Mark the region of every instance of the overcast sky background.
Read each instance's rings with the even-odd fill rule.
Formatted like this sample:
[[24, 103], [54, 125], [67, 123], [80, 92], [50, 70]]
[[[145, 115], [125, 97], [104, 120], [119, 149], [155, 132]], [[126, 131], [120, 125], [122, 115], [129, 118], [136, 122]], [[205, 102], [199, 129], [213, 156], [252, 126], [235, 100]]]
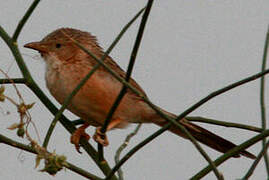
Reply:
[[[154, 2], [136, 62], [133, 76], [145, 90], [152, 101], [171, 112], [178, 114], [211, 92], [260, 71], [265, 36], [269, 21], [269, 0], [254, 1], [250, 0], [229, 0], [223, 1], [201, 0], [194, 1], [184, 0], [177, 0], [163, 1], [159, 0]], [[71, 0], [42, 1], [36, 9], [23, 30], [18, 40], [18, 44], [31, 73], [38, 84], [58, 107], [60, 106], [49, 93], [45, 86], [44, 75], [45, 64], [35, 51], [23, 48], [25, 43], [42, 39], [45, 35], [60, 27], [70, 27], [88, 31], [97, 36], [102, 47], [107, 48], [126, 23], [146, 4], [146, 0], [133, 1], [121, 0], [81, 0], [75, 1]], [[123, 167], [125, 178], [129, 180], [146, 179], [166, 180], [181, 179], [188, 179], [208, 164], [190, 142], [167, 132], [150, 143], [131, 158]], [[259, 80], [235, 89], [215, 98], [191, 114], [195, 116], [203, 116], [231, 122], [260, 126], [259, 91]], [[10, 147], [5, 145], [0, 145], [0, 179], [15, 180], [26, 179], [55, 180], [85, 179], [68, 170], [59, 172], [55, 177], [39, 172], [34, 167], [35, 156]], [[69, 161], [102, 177], [102, 173], [88, 157], [86, 153], [78, 154], [69, 142], [70, 135], [59, 123], [56, 128], [49, 144], [49, 150], [66, 155]], [[0, 24], [8, 33], [12, 34], [17, 24], [32, 1], [17, 0], [13, 1], [2, 1], [0, 9]], [[18, 85], [20, 91], [27, 103], [37, 102], [31, 112], [32, 118], [36, 125], [43, 141], [47, 130], [53, 117], [37, 98], [25, 86]], [[124, 36], [111, 55], [122, 67], [126, 68], [139, 24], [138, 20]], [[231, 159], [218, 167], [226, 179], [232, 179], [241, 178], [249, 168], [253, 161], [244, 157], [237, 159]], [[0, 105], [0, 133], [20, 141], [27, 143], [27, 141], [17, 138], [15, 132], [5, 129], [11, 124], [18, 121], [18, 115], [15, 108], [7, 102]], [[203, 124], [203, 126], [238, 144], [257, 134], [252, 132]], [[131, 126], [124, 130], [118, 130], [108, 133], [110, 144], [105, 150], [105, 156], [113, 168], [114, 163], [113, 159], [115, 152], [126, 136], [136, 126]], [[8, 73], [10, 77], [20, 77], [20, 73], [9, 50], [4, 42], [0, 39], [0, 51], [1, 57], [0, 68], [4, 70], [11, 66]], [[137, 136], [130, 143], [129, 149], [158, 129], [155, 125], [144, 125]], [[258, 167], [251, 179], [265, 179], [266, 173], [263, 161]], [[221, 154], [205, 147], [211, 158], [215, 159]], [[248, 149], [252, 153], [257, 154], [261, 148], [260, 143]], [[13, 88], [6, 87], [9, 95], [16, 98]], [[77, 119], [72, 113], [64, 112], [71, 119]], [[215, 179], [214, 173], [210, 173], [205, 179]], [[94, 128], [89, 128], [88, 132], [93, 134]], [[5, 115], [5, 111], [10, 111], [11, 115]], [[91, 138], [90, 143], [96, 145]], [[267, 86], [267, 98], [269, 97]]]

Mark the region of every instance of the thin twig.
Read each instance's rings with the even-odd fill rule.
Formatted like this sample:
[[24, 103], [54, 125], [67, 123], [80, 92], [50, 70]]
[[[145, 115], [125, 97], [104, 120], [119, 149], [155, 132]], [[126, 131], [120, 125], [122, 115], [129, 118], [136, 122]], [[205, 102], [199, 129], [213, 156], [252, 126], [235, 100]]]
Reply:
[[81, 125], [85, 123], [85, 121], [81, 119], [76, 119], [78, 120], [73, 120], [72, 123], [73, 125], [78, 126], [76, 125]]
[[[222, 121], [214, 119], [198, 116], [188, 116], [184, 118], [188, 120], [189, 121], [198, 122], [210, 124], [223, 126], [226, 127], [238, 128], [240, 129], [249, 130], [254, 132], [258, 132], [258, 133], [263, 131], [262, 128], [261, 128], [254, 126], [253, 126], [242, 124], [232, 122]], [[85, 120], [80, 119], [72, 121], [73, 125], [80, 125], [84, 123], [84, 121]]]
[[20, 84], [25, 84], [26, 82], [27, 81], [23, 78], [9, 78], [11, 79], [7, 78], [5, 79], [0, 79], [0, 84], [13, 84], [11, 83]]
[[17, 87], [13, 81], [8, 75], [9, 74], [5, 73], [1, 68], [0, 71], [0, 72], [4, 74], [5, 75], [8, 80], [9, 78], [9, 80], [14, 88], [18, 97], [19, 97], [20, 102], [24, 102], [24, 100], [22, 96]]
[[27, 85], [33, 83], [34, 80], [33, 80], [31, 75], [24, 61], [18, 48], [17, 44], [7, 33], [2, 27], [0, 24], [0, 37], [3, 39], [10, 49], [21, 72], [24, 79], [25, 79]]
[[[26, 124], [26, 132], [27, 134], [27, 130], [30, 123], [33, 125], [35, 131], [39, 141], [40, 141], [40, 137], [36, 126], [34, 122], [31, 119], [31, 115], [28, 110], [28, 108], [26, 108], [26, 104], [23, 98], [23, 97], [19, 91], [19, 90], [13, 80], [13, 79], [10, 78], [7, 73], [6, 73], [1, 69], [0, 68], [0, 72], [4, 74], [9, 81], [10, 81], [12, 85], [15, 90], [20, 102], [19, 103], [19, 104], [15, 102], [12, 98], [9, 97], [4, 95], [6, 99], [7, 99], [14, 105], [15, 105], [19, 113], [20, 113], [21, 121], [23, 124], [23, 118], [26, 117], [27, 117]], [[23, 105], [25, 109], [25, 112], [21, 112], [20, 105]]]
[[7, 98], [7, 100], [18, 108], [19, 105], [11, 98], [5, 95], [3, 95], [6, 100]]
[[[214, 163], [218, 166], [228, 159], [234, 155], [238, 154], [238, 153], [256, 143], [264, 138], [269, 136], [269, 129], [268, 129], [257, 135], [253, 137], [241, 144], [228, 151], [228, 152], [224, 154], [215, 160]], [[206, 167], [191, 178], [191, 180], [195, 180], [203, 178], [206, 175], [212, 170], [212, 167], [208, 166]]]
[[[137, 54], [143, 35], [146, 23], [153, 3], [153, 0], [149, 0], [146, 6], [146, 8], [141, 20], [141, 21], [136, 38], [131, 55], [125, 78], [126, 82], [128, 82], [131, 77], [131, 74], [133, 69]], [[101, 131], [104, 135], [106, 131], [109, 124], [111, 120], [113, 115], [121, 101], [127, 91], [127, 87], [125, 86], [123, 86], [117, 97], [109, 111], [106, 117], [104, 124], [101, 129]], [[99, 156], [100, 160], [102, 160], [104, 155], [103, 154], [103, 147], [99, 142], [98, 144], [98, 148]]]
[[256, 167], [264, 155], [264, 153], [265, 155], [269, 146], [269, 140], [262, 149], [255, 160], [252, 164], [250, 168], [246, 174], [242, 179], [243, 180], [248, 180], [249, 178], [253, 173]]
[[[263, 130], [267, 129], [266, 128], [266, 116], [265, 99], [265, 92], [264, 94], [265, 86], [265, 77], [261, 77], [260, 88], [260, 100], [261, 118], [261, 125]], [[268, 28], [265, 41], [264, 48], [262, 64], [261, 71], [264, 71], [266, 67], [267, 56], [269, 40], [269, 25]], [[264, 154], [264, 159], [265, 165], [267, 172], [267, 176], [269, 179], [269, 159], [267, 153]], [[264, 138], [262, 142], [262, 145], [264, 149], [266, 145], [266, 138]]]
[[13, 41], [15, 41], [16, 42], [19, 35], [22, 29], [29, 18], [40, 1], [41, 0], [35, 0], [28, 9], [21, 20], [20, 20], [14, 33], [12, 37]]
[[257, 132], [261, 132], [263, 131], [262, 128], [260, 128], [253, 126], [242, 124], [230, 122], [215, 120], [216, 119], [212, 119], [201, 117], [191, 117], [189, 116], [184, 118], [188, 120], [189, 121], [198, 122], [212, 124], [218, 125], [226, 127], [230, 127], [243, 129], [252, 131]]
[[[140, 128], [142, 124], [138, 124], [133, 132], [130, 133], [126, 138], [122, 144], [117, 150], [115, 154], [115, 155], [114, 159], [116, 164], [119, 162], [121, 153], [128, 145], [132, 137], [136, 135]], [[119, 180], [123, 180], [123, 172], [121, 168], [118, 169], [118, 174]]]

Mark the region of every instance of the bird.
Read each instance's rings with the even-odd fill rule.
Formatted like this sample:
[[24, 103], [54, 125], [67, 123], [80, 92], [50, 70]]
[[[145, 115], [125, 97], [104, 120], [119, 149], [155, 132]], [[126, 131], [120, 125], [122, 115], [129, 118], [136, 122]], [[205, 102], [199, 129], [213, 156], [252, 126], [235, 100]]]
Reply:
[[[92, 69], [98, 62], [91, 56], [82, 50], [75, 42], [80, 44], [91, 52], [99, 59], [104, 55], [104, 51], [100, 46], [95, 36], [88, 32], [72, 28], [58, 28], [46, 36], [41, 41], [31, 42], [24, 45], [24, 47], [38, 51], [44, 60], [46, 65], [45, 78], [47, 87], [54, 98], [61, 104], [80, 82]], [[79, 127], [71, 136], [70, 140], [75, 146], [79, 153], [79, 143], [81, 138], [86, 138], [88, 141], [90, 137], [85, 131], [87, 127], [92, 126], [96, 127], [96, 131], [93, 137], [96, 141], [107, 147], [109, 142], [105, 134], [101, 133], [100, 129], [104, 124], [107, 115], [123, 86], [106, 68], [100, 66], [86, 82], [72, 99], [67, 108], [83, 120], [84, 124]], [[114, 113], [108, 126], [107, 131], [118, 128], [123, 129], [131, 123], [152, 123], [161, 127], [168, 122], [162, 117], [143, 100], [139, 95], [128, 89]], [[233, 143], [183, 118], [177, 122], [185, 127], [195, 139], [201, 143], [214, 149], [219, 152], [224, 153], [237, 146]], [[126, 72], [108, 55], [103, 61], [106, 65], [116, 72], [122, 78], [126, 78]], [[169, 131], [183, 138], [188, 139], [186, 134], [176, 126], [172, 125]], [[134, 79], [130, 78], [129, 83], [144, 96], [147, 97], [146, 93]], [[241, 155], [255, 160], [256, 156], [245, 150], [233, 156], [235, 158]], [[169, 117], [175, 119], [177, 116], [157, 106], [160, 111]]]

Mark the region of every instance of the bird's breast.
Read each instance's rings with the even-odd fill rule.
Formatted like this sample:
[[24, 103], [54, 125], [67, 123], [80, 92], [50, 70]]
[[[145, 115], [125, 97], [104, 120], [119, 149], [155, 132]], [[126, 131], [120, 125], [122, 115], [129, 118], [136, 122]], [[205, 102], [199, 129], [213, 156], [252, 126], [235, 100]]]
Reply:
[[[90, 78], [82, 87], [72, 99], [68, 107], [69, 110], [81, 118], [87, 121], [94, 126], [101, 126], [106, 118], [106, 115], [115, 99], [116, 94], [114, 94], [119, 92], [121, 87], [118, 85], [113, 83], [113, 81], [106, 79], [110, 77], [103, 76], [101, 72], [97, 71]], [[59, 103], [62, 105], [64, 101], [69, 95], [77, 86], [80, 82], [87, 74], [92, 68], [81, 64], [74, 64], [70, 65], [66, 64], [54, 64], [56, 63], [47, 65], [46, 74], [46, 83], [48, 88], [50, 92]]]

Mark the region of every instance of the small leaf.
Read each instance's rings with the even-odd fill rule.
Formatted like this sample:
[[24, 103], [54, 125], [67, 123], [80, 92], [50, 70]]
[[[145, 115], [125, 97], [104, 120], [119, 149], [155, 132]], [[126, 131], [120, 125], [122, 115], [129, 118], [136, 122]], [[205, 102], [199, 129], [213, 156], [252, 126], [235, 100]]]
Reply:
[[13, 124], [6, 129], [12, 130], [17, 129], [20, 125], [21, 124], [15, 123]]
[[26, 104], [26, 108], [27, 110], [32, 108], [34, 106], [35, 102], [32, 103], [27, 105]]
[[35, 162], [35, 168], [37, 168], [39, 166], [40, 162], [42, 159], [42, 157], [38, 155], [37, 156]]
[[0, 88], [0, 95], [2, 95], [3, 94], [5, 90], [5, 86], [2, 85]]

